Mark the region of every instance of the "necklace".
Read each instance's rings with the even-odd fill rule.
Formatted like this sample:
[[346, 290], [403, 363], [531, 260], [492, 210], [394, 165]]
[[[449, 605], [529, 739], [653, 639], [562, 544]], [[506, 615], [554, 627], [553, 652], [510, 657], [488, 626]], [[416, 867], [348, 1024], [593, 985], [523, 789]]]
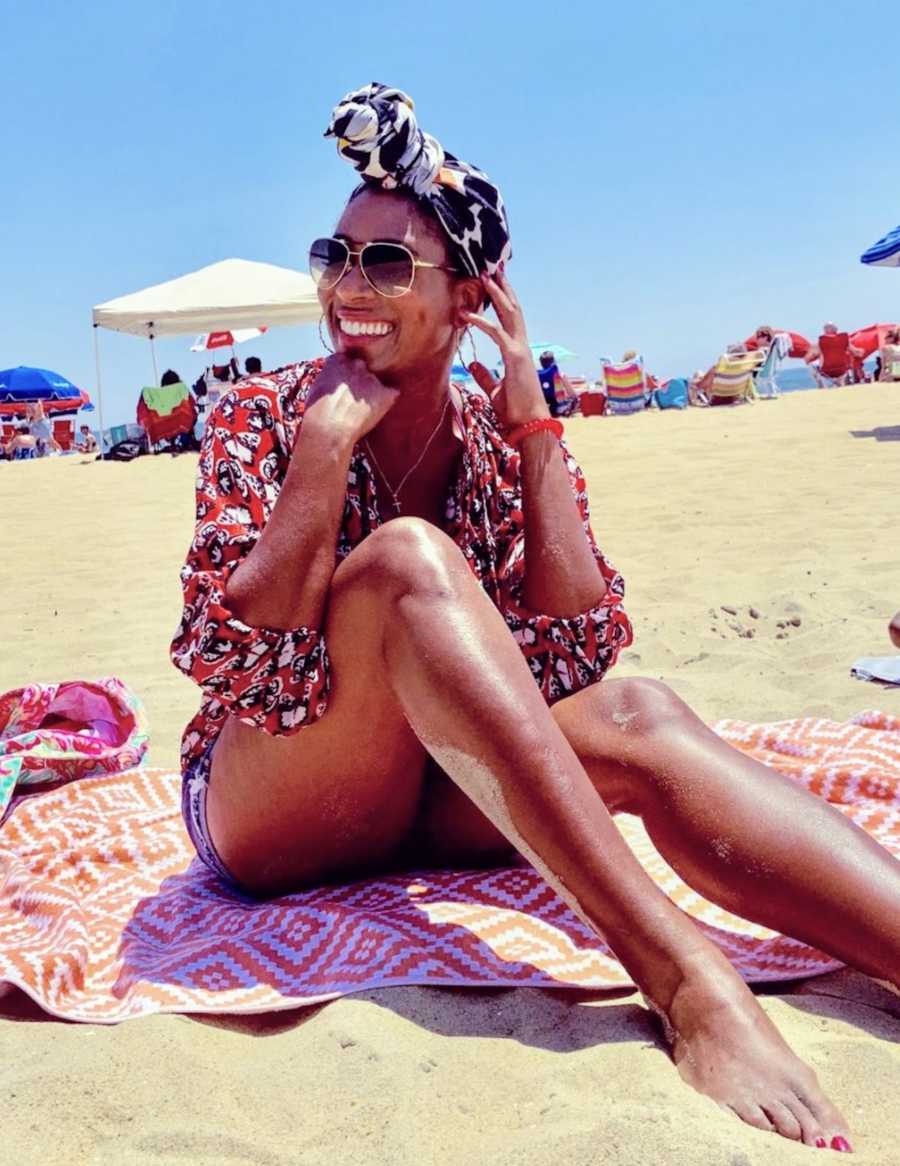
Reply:
[[403, 476], [396, 489], [393, 488], [380, 466], [371, 448], [367, 438], [364, 442], [367, 453], [391, 495], [394, 509], [398, 515], [402, 512], [399, 496], [407, 482], [421, 464], [438, 433], [443, 423], [450, 401], [449, 393], [437, 423], [422, 450], [417, 460]]

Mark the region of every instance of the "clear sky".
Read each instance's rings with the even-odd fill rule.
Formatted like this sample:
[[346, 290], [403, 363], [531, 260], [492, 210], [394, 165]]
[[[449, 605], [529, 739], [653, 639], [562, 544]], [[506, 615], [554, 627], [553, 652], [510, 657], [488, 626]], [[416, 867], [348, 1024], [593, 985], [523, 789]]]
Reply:
[[[49, 2], [4, 7], [0, 23], [5, 48], [0, 129], [5, 164], [0, 194], [0, 368], [25, 363], [52, 368], [94, 392], [91, 306], [232, 256], [303, 268], [310, 239], [332, 228], [355, 176], [322, 135], [334, 103], [349, 90], [374, 78], [412, 93], [422, 124], [452, 151], [486, 169], [504, 191], [513, 230], [512, 278], [525, 305], [532, 340], [564, 343], [580, 355], [568, 368], [595, 374], [598, 356], [636, 346], [661, 375], [688, 373], [763, 322], [815, 335], [827, 317], [849, 328], [900, 317], [900, 271], [862, 268], [858, 254], [900, 220], [896, 27], [886, 3], [786, 0], [535, 4], [322, 3], [153, 0], [151, 4]], [[101, 333], [107, 422], [132, 419], [137, 393], [152, 377], [147, 342], [107, 332]], [[277, 330], [238, 351], [272, 366], [320, 351], [314, 328]], [[192, 382], [205, 364], [186, 337], [159, 343], [159, 361]]]

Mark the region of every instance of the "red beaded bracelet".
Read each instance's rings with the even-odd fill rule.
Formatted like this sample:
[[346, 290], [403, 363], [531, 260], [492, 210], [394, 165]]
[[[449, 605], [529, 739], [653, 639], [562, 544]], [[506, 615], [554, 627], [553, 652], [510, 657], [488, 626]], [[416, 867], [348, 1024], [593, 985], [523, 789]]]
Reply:
[[562, 423], [556, 419], [547, 417], [533, 419], [517, 427], [507, 434], [505, 439], [508, 444], [517, 448], [523, 439], [535, 433], [546, 431], [552, 431], [558, 440], [562, 437], [564, 431]]

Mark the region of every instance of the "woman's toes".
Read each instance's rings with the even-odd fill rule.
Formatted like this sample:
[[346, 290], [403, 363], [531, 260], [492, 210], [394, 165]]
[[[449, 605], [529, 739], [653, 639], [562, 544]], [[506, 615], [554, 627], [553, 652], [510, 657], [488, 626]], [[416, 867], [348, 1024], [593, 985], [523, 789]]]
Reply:
[[763, 1109], [776, 1131], [785, 1138], [798, 1141], [802, 1139], [802, 1126], [798, 1118], [792, 1111], [787, 1102], [776, 1101], [765, 1105]]

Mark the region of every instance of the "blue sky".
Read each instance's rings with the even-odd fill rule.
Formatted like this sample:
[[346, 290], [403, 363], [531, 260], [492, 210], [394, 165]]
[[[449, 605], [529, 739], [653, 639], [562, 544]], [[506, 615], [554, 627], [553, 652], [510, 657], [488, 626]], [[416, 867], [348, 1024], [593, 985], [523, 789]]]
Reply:
[[[814, 335], [826, 317], [851, 328], [900, 316], [900, 273], [861, 267], [858, 254], [900, 219], [900, 155], [895, 148], [899, 82], [885, 3], [738, 2], [470, 5], [258, 3], [51, 3], [4, 8], [2, 249], [0, 365], [32, 364], [56, 369], [93, 393], [95, 382], [90, 317], [91, 306], [232, 255], [302, 268], [310, 239], [331, 228], [353, 183], [352, 171], [321, 136], [333, 104], [349, 89], [376, 78], [413, 94], [422, 124], [453, 151], [486, 169], [500, 183], [511, 216], [515, 257], [509, 272], [525, 305], [532, 339], [564, 343], [580, 355], [570, 370], [594, 373], [598, 356], [637, 346], [663, 376], [689, 372], [762, 321]], [[107, 422], [131, 419], [138, 391], [152, 376], [147, 342], [106, 332], [101, 337]], [[274, 365], [319, 352], [315, 329], [280, 329], [239, 350]], [[186, 337], [159, 343], [159, 360], [193, 381], [205, 364]]]

